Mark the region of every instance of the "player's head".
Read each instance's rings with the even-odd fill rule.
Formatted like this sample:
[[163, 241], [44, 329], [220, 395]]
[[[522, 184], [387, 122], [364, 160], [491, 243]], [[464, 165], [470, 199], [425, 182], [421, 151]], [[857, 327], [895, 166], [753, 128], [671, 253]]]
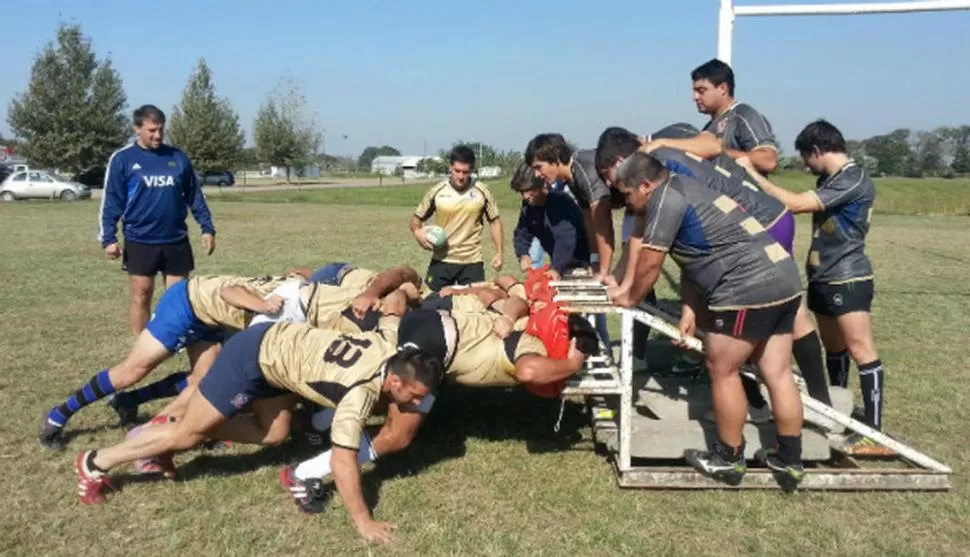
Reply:
[[733, 71], [729, 65], [720, 60], [715, 58], [695, 68], [691, 74], [693, 93], [693, 99], [699, 112], [706, 114], [714, 115], [732, 101], [735, 91], [735, 81]]
[[609, 186], [614, 182], [616, 168], [620, 162], [639, 150], [641, 144], [638, 136], [624, 128], [615, 126], [606, 128], [599, 137], [595, 154], [595, 163], [597, 171], [603, 181]]
[[585, 318], [579, 315], [571, 314], [568, 319], [569, 335], [569, 339], [576, 339], [576, 346], [578, 350], [587, 356], [595, 356], [599, 354], [600, 349], [599, 338], [592, 324]]
[[384, 386], [384, 390], [396, 404], [406, 406], [419, 406], [425, 397], [437, 388], [441, 380], [444, 370], [442, 362], [435, 356], [421, 349], [411, 347], [407, 347], [400, 350], [389, 358], [386, 363], [386, 376]]
[[453, 148], [449, 155], [449, 161], [450, 179], [453, 186], [460, 188], [464, 188], [470, 183], [471, 175], [474, 170], [476, 162], [475, 152], [469, 146], [463, 145], [458, 145]]
[[557, 133], [544, 133], [536, 136], [528, 143], [525, 152], [525, 162], [532, 168], [536, 175], [540, 177], [548, 184], [567, 178], [569, 164], [572, 158], [573, 151], [562, 135]]
[[511, 180], [510, 185], [512, 190], [520, 194], [524, 202], [530, 205], [543, 205], [548, 194], [548, 187], [544, 179], [538, 176], [529, 165], [523, 162], [517, 168]]
[[846, 142], [840, 130], [824, 119], [820, 119], [809, 124], [797, 135], [795, 142], [795, 147], [808, 168], [816, 175], [825, 173], [823, 158], [826, 154], [845, 154], [847, 150]]
[[612, 187], [621, 192], [625, 198], [627, 208], [637, 214], [642, 214], [646, 207], [651, 186], [661, 182], [668, 177], [669, 172], [660, 161], [648, 154], [640, 152], [636, 152], [618, 165]]
[[138, 139], [139, 144], [148, 149], [156, 149], [161, 145], [164, 139], [164, 131], [166, 119], [164, 113], [159, 109], [152, 105], [142, 105], [133, 112], [133, 126]]

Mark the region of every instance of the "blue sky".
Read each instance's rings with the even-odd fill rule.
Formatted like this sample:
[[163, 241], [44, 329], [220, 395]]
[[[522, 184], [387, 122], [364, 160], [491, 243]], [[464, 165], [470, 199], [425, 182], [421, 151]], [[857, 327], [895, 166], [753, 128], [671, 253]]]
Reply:
[[[152, 102], [167, 112], [177, 103], [192, 67], [203, 56], [214, 70], [218, 94], [230, 97], [248, 133], [258, 105], [285, 73], [297, 80], [326, 130], [326, 152], [357, 155], [367, 145], [391, 144], [410, 154], [433, 153], [459, 138], [481, 140], [505, 149], [523, 149], [531, 135], [557, 130], [582, 147], [593, 146], [602, 128], [619, 124], [644, 133], [677, 121], [703, 124], [690, 99], [689, 70], [716, 55], [717, 0], [615, 0], [608, 2], [557, 0], [459, 2], [434, 0], [399, 2], [367, 0], [179, 1], [134, 4], [115, 0], [4, 0], [0, 9], [4, 25], [3, 77], [0, 81], [0, 133], [10, 135], [5, 112], [12, 96], [25, 89], [33, 57], [53, 37], [59, 21], [80, 23], [100, 56], [109, 55], [124, 79], [130, 107]], [[761, 110], [772, 123], [787, 154], [800, 127], [817, 117], [829, 118], [850, 137], [860, 138], [902, 127], [925, 129], [970, 121], [970, 40], [970, 11], [871, 16], [743, 18], [737, 20], [733, 63], [738, 83], [737, 97]], [[768, 0], [739, 0], [739, 4], [764, 4]]]

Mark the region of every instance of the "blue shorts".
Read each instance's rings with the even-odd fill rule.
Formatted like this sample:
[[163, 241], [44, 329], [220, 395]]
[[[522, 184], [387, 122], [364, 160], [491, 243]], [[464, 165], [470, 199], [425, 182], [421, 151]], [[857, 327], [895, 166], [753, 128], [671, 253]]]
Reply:
[[287, 393], [287, 391], [270, 386], [263, 375], [259, 362], [259, 357], [261, 342], [266, 332], [275, 323], [263, 323], [250, 327], [236, 334], [225, 344], [211, 368], [199, 383], [199, 390], [203, 397], [228, 419], [254, 400], [276, 397]]
[[211, 327], [197, 319], [190, 304], [187, 286], [188, 280], [181, 280], [165, 290], [156, 307], [151, 319], [147, 325], [147, 331], [170, 352], [175, 353], [196, 341], [203, 341], [217, 343], [223, 342], [223, 335], [221, 329]]
[[355, 268], [348, 263], [344, 262], [334, 262], [326, 265], [318, 269], [312, 273], [308, 280], [309, 283], [317, 283], [335, 286], [339, 286], [344, 276], [349, 272]]

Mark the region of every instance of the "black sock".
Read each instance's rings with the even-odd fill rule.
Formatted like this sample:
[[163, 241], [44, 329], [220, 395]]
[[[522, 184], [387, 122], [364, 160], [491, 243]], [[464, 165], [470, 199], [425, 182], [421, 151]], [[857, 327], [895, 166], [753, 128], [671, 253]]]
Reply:
[[187, 378], [188, 374], [185, 372], [176, 372], [160, 380], [140, 388], [115, 394], [115, 399], [118, 405], [123, 408], [136, 408], [142, 403], [165, 398], [173, 397], [179, 394], [187, 385]]
[[98, 373], [60, 405], [52, 409], [48, 415], [48, 422], [59, 427], [64, 427], [69, 419], [82, 408], [115, 392], [115, 389], [111, 382], [108, 368]]
[[[647, 341], [652, 328], [644, 324], [639, 321], [635, 321], [633, 331], [633, 351], [634, 357], [641, 359], [646, 359], [647, 345]], [[643, 303], [655, 306], [657, 303], [657, 296], [652, 288], [645, 298]]]
[[848, 375], [850, 363], [849, 356], [846, 351], [835, 353], [827, 353], [826, 358], [826, 365], [829, 377], [830, 385], [846, 388], [848, 384]]
[[85, 461], [85, 465], [89, 471], [101, 473], [107, 473], [107, 471], [95, 465], [94, 460], [97, 455], [97, 450], [92, 450], [94, 451], [89, 452], [87, 456]]
[[879, 359], [872, 362], [859, 365], [860, 381], [865, 411], [865, 422], [874, 429], [881, 430], [882, 426], [882, 415], [884, 398], [883, 393], [885, 371]]
[[832, 404], [828, 389], [828, 385], [822, 359], [822, 349], [818, 334], [813, 330], [812, 332], [794, 341], [793, 346], [793, 355], [796, 362], [806, 383], [808, 392], [811, 397], [829, 406]]
[[767, 402], [761, 393], [758, 382], [755, 380], [743, 374], [741, 378], [743, 388], [749, 404], [753, 407], [759, 409], [765, 407]]
[[745, 443], [743, 436], [740, 447], [736, 447], [724, 442], [719, 437], [717, 442], [714, 446], [714, 451], [719, 454], [727, 460], [732, 461], [744, 459]]
[[801, 435], [795, 436], [787, 436], [777, 435], [778, 449], [777, 453], [780, 460], [787, 465], [792, 465], [801, 464], [802, 446], [802, 439]]

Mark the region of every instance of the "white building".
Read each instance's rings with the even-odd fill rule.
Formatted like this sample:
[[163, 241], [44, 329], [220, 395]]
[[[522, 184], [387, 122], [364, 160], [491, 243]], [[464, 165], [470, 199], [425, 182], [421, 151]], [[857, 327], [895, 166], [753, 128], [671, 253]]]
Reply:
[[437, 157], [409, 156], [379, 156], [372, 160], [371, 168], [371, 172], [384, 175], [394, 175], [399, 167], [403, 172], [403, 177], [407, 179], [424, 178], [430, 175], [424, 172], [418, 172], [417, 167], [419, 162], [425, 159], [441, 160]]

